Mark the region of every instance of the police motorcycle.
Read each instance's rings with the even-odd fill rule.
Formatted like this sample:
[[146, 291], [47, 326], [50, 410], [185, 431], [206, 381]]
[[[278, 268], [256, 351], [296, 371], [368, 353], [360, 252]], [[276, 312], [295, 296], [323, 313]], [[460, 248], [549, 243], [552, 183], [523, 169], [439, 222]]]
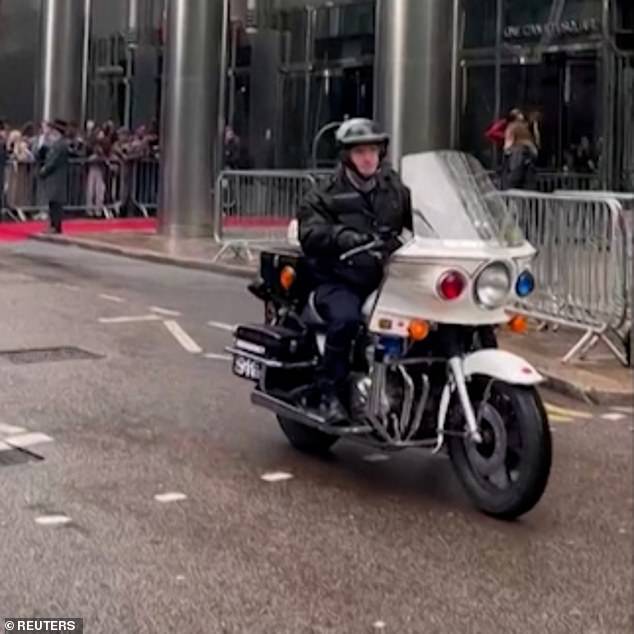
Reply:
[[[415, 214], [414, 233], [390, 258], [381, 288], [367, 299], [364, 309], [365, 325], [354, 343], [347, 408], [351, 416], [345, 425], [329, 423], [308, 406], [302, 396], [312, 387], [325, 343], [324, 323], [316, 310], [309, 275], [299, 247], [262, 253], [260, 278], [249, 289], [266, 304], [264, 323], [237, 326], [231, 348], [234, 374], [255, 384], [251, 402], [275, 414], [291, 445], [305, 452], [325, 452], [344, 437], [384, 450], [427, 449], [437, 453], [446, 448], [458, 477], [474, 505], [486, 514], [502, 519], [515, 519], [533, 508], [545, 492], [551, 466], [551, 437], [547, 415], [537, 388], [544, 379], [526, 360], [496, 347], [494, 328], [518, 322], [511, 308], [535, 290], [530, 265], [535, 253], [480, 164], [473, 157], [457, 152], [432, 152], [406, 156], [402, 163], [402, 180], [410, 187]], [[374, 242], [343, 255], [342, 260], [376, 248], [384, 237], [378, 235]]]

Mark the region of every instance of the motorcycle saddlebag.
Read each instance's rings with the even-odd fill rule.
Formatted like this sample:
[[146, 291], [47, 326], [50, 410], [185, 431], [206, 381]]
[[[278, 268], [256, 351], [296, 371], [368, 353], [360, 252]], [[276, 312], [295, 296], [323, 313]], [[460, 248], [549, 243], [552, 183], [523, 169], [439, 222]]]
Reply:
[[264, 360], [292, 363], [309, 361], [315, 357], [314, 345], [308, 336], [289, 329], [278, 326], [264, 325], [241, 325], [236, 329], [235, 334], [234, 348], [260, 357]]

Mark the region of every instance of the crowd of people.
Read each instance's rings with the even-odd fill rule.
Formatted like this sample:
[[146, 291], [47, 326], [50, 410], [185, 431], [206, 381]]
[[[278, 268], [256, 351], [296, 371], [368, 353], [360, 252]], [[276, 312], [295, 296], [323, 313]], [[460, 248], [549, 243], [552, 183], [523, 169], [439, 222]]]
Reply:
[[[82, 174], [82, 185], [84, 191], [87, 214], [98, 213], [116, 194], [112, 191], [114, 180], [112, 176], [122, 176], [118, 180], [119, 186], [125, 186], [127, 167], [134, 161], [158, 157], [159, 137], [157, 124], [143, 125], [133, 131], [116, 126], [111, 120], [99, 125], [89, 120], [83, 129], [71, 124], [66, 124], [63, 133], [68, 151], [68, 159], [85, 160], [86, 167]], [[38, 126], [30, 122], [21, 127], [11, 127], [5, 122], [0, 121], [0, 207], [14, 209], [23, 206], [38, 206], [41, 202], [38, 198], [38, 181], [36, 176], [45, 163], [49, 151], [53, 143], [54, 127], [47, 121]]]

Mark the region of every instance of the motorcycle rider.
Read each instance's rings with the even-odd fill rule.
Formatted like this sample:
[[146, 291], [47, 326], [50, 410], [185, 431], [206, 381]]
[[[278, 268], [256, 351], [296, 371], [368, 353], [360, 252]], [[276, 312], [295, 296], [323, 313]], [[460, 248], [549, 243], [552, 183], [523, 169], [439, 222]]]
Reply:
[[[340, 163], [335, 174], [325, 186], [313, 190], [305, 199], [298, 213], [299, 239], [316, 281], [315, 306], [319, 314], [327, 323], [326, 349], [318, 383], [321, 396], [320, 413], [331, 422], [343, 421], [348, 418], [341, 399], [347, 384], [352, 343], [361, 327], [363, 302], [382, 282], [386, 260], [402, 243], [398, 236], [406, 229], [412, 231], [413, 227], [410, 191], [385, 160], [390, 137], [373, 121], [355, 117], [343, 123], [335, 134], [340, 151]], [[340, 257], [354, 248], [370, 244], [379, 233], [392, 236], [371, 252], [363, 252], [341, 262]]]

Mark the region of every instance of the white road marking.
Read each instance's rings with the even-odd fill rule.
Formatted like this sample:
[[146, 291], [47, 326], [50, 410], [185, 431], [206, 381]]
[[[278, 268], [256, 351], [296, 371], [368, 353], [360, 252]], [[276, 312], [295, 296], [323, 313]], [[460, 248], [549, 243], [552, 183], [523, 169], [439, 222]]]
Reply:
[[612, 407], [611, 409], [617, 412], [618, 412], [630, 415], [634, 414], [634, 408], [632, 407]]
[[271, 473], [266, 473], [261, 476], [261, 479], [267, 482], [272, 483], [289, 480], [293, 478], [292, 474], [285, 472], [269, 472]]
[[390, 460], [390, 456], [380, 453], [373, 453], [375, 454], [370, 454], [363, 457], [363, 461], [374, 463], [386, 461]]
[[105, 294], [100, 294], [99, 297], [104, 300], [116, 303], [123, 303], [126, 301], [122, 298], [117, 296]]
[[26, 430], [22, 428], [6, 424], [0, 423], [0, 434], [7, 436], [11, 435], [15, 435], [25, 433]]
[[15, 448], [25, 448], [39, 444], [53, 442], [53, 439], [45, 434], [36, 432], [27, 433], [11, 436], [4, 439], [7, 444]]
[[62, 283], [58, 283], [59, 286], [68, 290], [76, 292], [80, 290], [80, 287], [73, 285]]
[[141, 322], [160, 321], [160, 317], [152, 314], [153, 315], [131, 316], [125, 316], [110, 318], [100, 318], [99, 322], [103, 324], [121, 324]]
[[157, 502], [164, 503], [169, 503], [173, 502], [186, 500], [188, 498], [185, 494], [178, 492], [168, 492], [166, 493], [158, 494], [153, 497]]
[[177, 317], [182, 316], [180, 312], [172, 310], [154, 306], [150, 307], [150, 312], [165, 316]]
[[227, 362], [231, 361], [232, 359], [231, 355], [212, 353], [208, 353], [203, 356], [208, 359], [220, 361]]
[[615, 413], [610, 413], [602, 415], [601, 418], [604, 420], [608, 421], [615, 422], [623, 420], [627, 418], [626, 414], [614, 412]]
[[183, 575], [177, 575], [176, 578], [177, 581], [183, 581], [185, 580], [185, 576]]
[[170, 320], [164, 321], [164, 325], [184, 349], [191, 354], [198, 354], [202, 353], [202, 349], [184, 330], [176, 321]]
[[49, 526], [64, 525], [69, 523], [72, 521], [70, 517], [63, 515], [49, 515], [37, 517], [35, 520], [36, 523], [45, 526]]
[[15, 448], [1, 441], [0, 442], [0, 452], [9, 451], [15, 450], [13, 449]]
[[386, 623], [382, 621], [376, 621], [373, 625], [374, 628], [377, 629], [385, 629], [386, 627]]
[[223, 322], [211, 321], [207, 324], [213, 328], [233, 333], [237, 326], [225, 323]]

